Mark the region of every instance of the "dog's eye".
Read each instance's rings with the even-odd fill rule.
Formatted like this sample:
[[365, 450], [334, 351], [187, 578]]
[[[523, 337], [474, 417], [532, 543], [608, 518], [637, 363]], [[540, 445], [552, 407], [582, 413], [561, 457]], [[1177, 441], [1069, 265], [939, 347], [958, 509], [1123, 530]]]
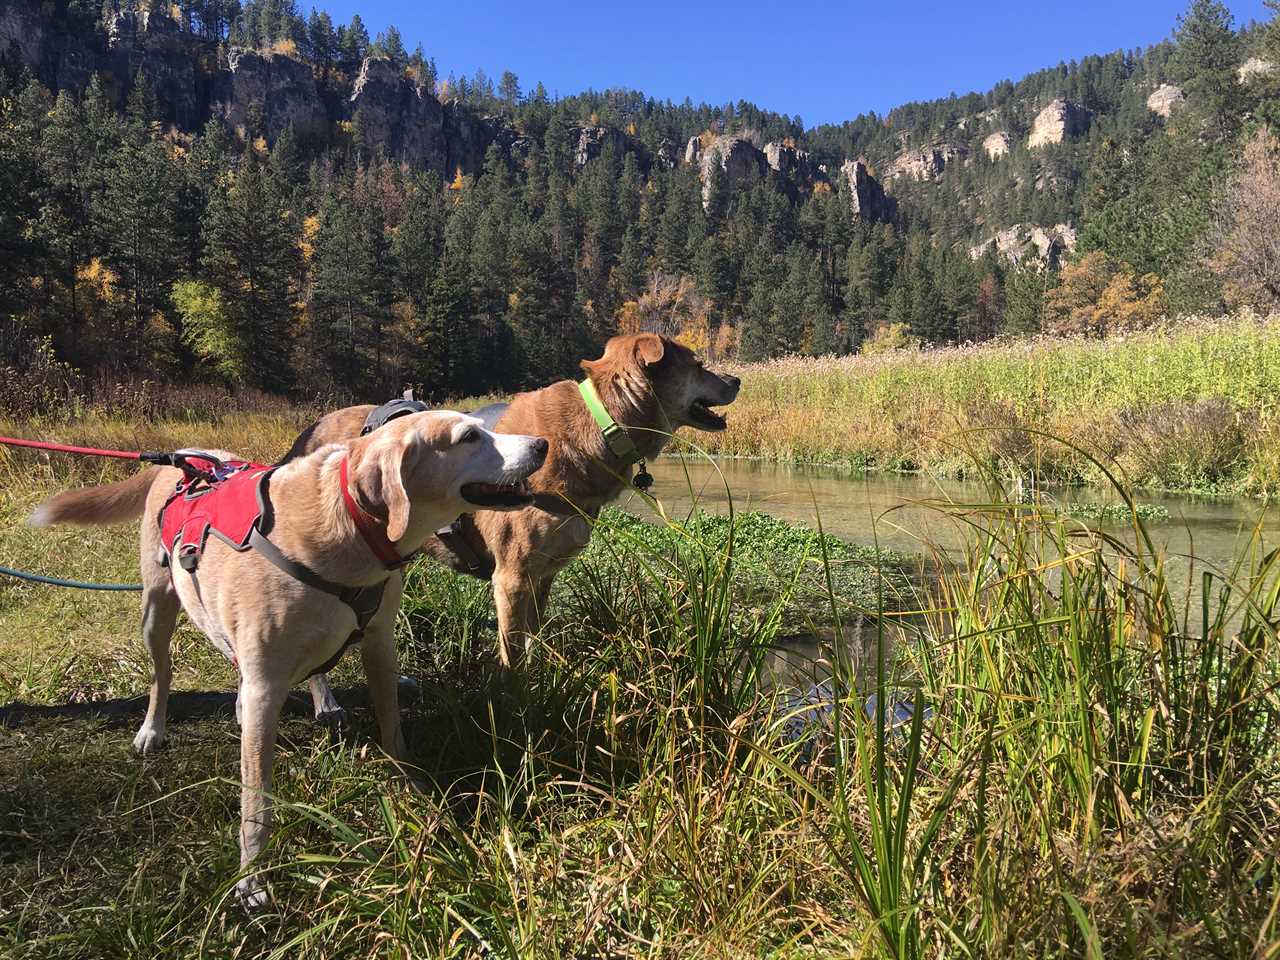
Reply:
[[476, 443], [480, 438], [480, 433], [476, 428], [472, 427], [467, 429], [458, 439], [457, 443]]

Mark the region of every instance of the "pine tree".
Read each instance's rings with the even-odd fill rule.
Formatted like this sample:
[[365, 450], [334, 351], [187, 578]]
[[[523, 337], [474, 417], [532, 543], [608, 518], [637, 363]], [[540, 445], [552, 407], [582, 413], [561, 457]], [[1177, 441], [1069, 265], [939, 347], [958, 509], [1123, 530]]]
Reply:
[[267, 390], [284, 391], [292, 385], [291, 345], [292, 339], [292, 283], [297, 264], [296, 226], [291, 220], [279, 189], [251, 147], [245, 151], [236, 170], [213, 195], [208, 212], [206, 246], [203, 262], [206, 277], [225, 305], [237, 356], [243, 357], [244, 368], [236, 379]]
[[1232, 14], [1219, 0], [1191, 0], [1187, 12], [1179, 18], [1175, 37], [1176, 47], [1169, 64], [1170, 77], [1181, 85], [1188, 101], [1178, 116], [1178, 123], [1204, 123], [1215, 137], [1227, 137], [1236, 127], [1242, 107], [1242, 89], [1236, 78], [1236, 70], [1240, 61], [1240, 42], [1232, 27]]
[[108, 358], [120, 373], [159, 352], [167, 353], [172, 347], [163, 331], [164, 325], [154, 323], [169, 305], [169, 287], [179, 272], [181, 248], [177, 219], [179, 173], [161, 143], [136, 135], [125, 140], [108, 171], [105, 188], [94, 210], [95, 228], [106, 244], [108, 262], [117, 272], [130, 303], [131, 329], [112, 345], [114, 356]]

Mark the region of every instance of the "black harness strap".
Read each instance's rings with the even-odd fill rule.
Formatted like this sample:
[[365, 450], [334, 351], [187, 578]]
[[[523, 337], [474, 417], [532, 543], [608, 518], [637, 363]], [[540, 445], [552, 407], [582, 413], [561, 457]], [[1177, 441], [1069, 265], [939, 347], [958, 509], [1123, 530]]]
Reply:
[[349, 606], [356, 616], [357, 627], [335, 654], [308, 676], [325, 673], [333, 668], [348, 648], [362, 639], [365, 630], [381, 605], [386, 585], [386, 580], [371, 586], [355, 588], [339, 585], [325, 579], [306, 566], [288, 557], [255, 527], [250, 534], [250, 546], [264, 558], [291, 577], [317, 590], [330, 594]]
[[414, 399], [412, 388], [405, 391], [403, 397], [392, 400], [377, 407], [369, 413], [359, 435], [363, 436], [377, 429], [393, 419], [415, 413], [424, 412], [431, 409], [426, 403]]

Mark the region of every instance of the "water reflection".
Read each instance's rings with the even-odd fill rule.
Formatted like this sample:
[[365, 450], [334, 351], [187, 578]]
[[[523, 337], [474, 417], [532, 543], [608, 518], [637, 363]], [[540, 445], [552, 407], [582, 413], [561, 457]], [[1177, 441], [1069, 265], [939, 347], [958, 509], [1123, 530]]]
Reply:
[[[954, 553], [963, 545], [965, 522], [928, 503], [976, 504], [989, 502], [992, 494], [983, 484], [879, 473], [859, 475], [836, 469], [749, 461], [663, 458], [651, 469], [657, 481], [653, 491], [673, 517], [687, 513], [695, 502], [703, 509], [726, 513], [731, 498], [736, 511], [758, 510], [789, 521], [815, 525], [819, 517], [824, 530], [850, 542], [875, 543], [909, 554]], [[1176, 602], [1194, 607], [1199, 603], [1200, 573], [1207, 568], [1229, 574], [1233, 560], [1246, 548], [1255, 525], [1261, 526], [1263, 544], [1280, 540], [1280, 509], [1249, 500], [1200, 498], [1143, 492], [1137, 495], [1138, 502], [1164, 506], [1170, 519], [1146, 524], [1155, 547], [1165, 553], [1169, 578]], [[813, 638], [795, 637], [774, 658], [773, 667], [781, 673], [800, 677], [825, 675], [830, 669], [818, 659], [830, 652]], [[1110, 489], [1094, 488], [1050, 488], [1040, 493], [1047, 502], [1120, 503]], [[865, 661], [868, 631], [856, 631], [863, 641], [850, 644], [852, 657]], [[1120, 540], [1133, 544], [1134, 532], [1120, 524], [1105, 528]], [[645, 504], [634, 496], [624, 499], [622, 506], [641, 515], [651, 514]], [[1193, 575], [1190, 556], [1198, 558]]]

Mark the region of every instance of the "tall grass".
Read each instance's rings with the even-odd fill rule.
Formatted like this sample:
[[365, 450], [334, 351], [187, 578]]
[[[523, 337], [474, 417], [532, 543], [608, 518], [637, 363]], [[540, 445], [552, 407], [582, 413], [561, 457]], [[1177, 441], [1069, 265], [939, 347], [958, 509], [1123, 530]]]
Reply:
[[[928, 351], [842, 358], [794, 358], [737, 367], [744, 384], [725, 431], [705, 441], [714, 453], [790, 461], [840, 463], [893, 470], [925, 468], [939, 475], [970, 476], [981, 462], [1007, 462], [1055, 481], [1106, 483], [1089, 458], [1027, 432], [1037, 430], [1085, 444], [1094, 456], [1113, 458], [1129, 484], [1170, 489], [1271, 495], [1280, 490], [1280, 318], [1260, 319], [1247, 315], [1219, 321], [1182, 321], [1173, 328], [1102, 341], [1034, 339]], [[965, 445], [955, 439], [965, 430], [974, 431]]]
[[[369, 717], [358, 710], [356, 740], [331, 744], [300, 720], [287, 723], [276, 771], [282, 823], [263, 870], [276, 896], [271, 912], [248, 919], [235, 906], [235, 741], [229, 718], [173, 724], [174, 748], [146, 763], [128, 757], [126, 731], [55, 717], [0, 728], [0, 860], [0, 945], [12, 956], [355, 957], [589, 957], [1280, 956], [1280, 889], [1274, 876], [1280, 788], [1280, 558], [1255, 530], [1232, 569], [1206, 570], [1197, 606], [1178, 608], [1137, 510], [1127, 540], [1027, 502], [1007, 502], [995, 483], [986, 503], [934, 505], [965, 533], [963, 550], [933, 554], [909, 577], [885, 554], [751, 516], [665, 518], [651, 526], [608, 512], [587, 553], [564, 574], [526, 670], [509, 680], [492, 669], [492, 612], [484, 587], [424, 565], [411, 571], [400, 636], [404, 667], [422, 683], [405, 730], [428, 783], [424, 792], [409, 791], [367, 745]], [[804, 734], [795, 737], [793, 700], [768, 669], [771, 653], [804, 624], [830, 640], [813, 672], [831, 677], [808, 702]], [[57, 701], [79, 678], [22, 688]]]

